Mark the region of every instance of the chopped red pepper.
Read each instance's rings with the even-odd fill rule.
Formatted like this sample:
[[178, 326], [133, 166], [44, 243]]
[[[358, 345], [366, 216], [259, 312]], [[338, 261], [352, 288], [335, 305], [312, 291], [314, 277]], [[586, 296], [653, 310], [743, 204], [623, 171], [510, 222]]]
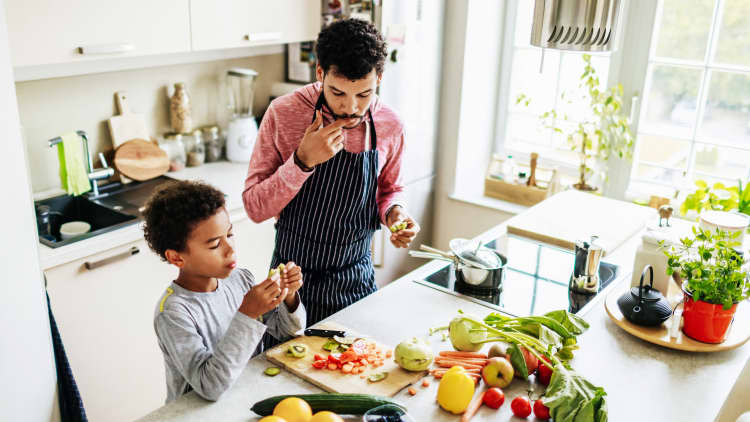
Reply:
[[329, 357], [327, 358], [328, 362], [333, 363], [339, 365], [341, 364], [341, 354], [339, 353], [333, 353], [327, 356]]
[[327, 361], [325, 360], [317, 360], [312, 363], [312, 366], [317, 369], [322, 369], [327, 366]]

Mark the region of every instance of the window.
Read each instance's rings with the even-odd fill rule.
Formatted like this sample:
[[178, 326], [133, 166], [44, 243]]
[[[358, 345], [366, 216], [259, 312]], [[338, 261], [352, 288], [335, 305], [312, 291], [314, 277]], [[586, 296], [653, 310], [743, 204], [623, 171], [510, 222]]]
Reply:
[[672, 196], [676, 190], [692, 190], [693, 180], [701, 179], [711, 182], [718, 181], [735, 185], [737, 180], [750, 178], [750, 3], [746, 0], [663, 0], [658, 4], [649, 55], [646, 80], [637, 133], [636, 149], [631, 176], [630, 191], [635, 192]]
[[[553, 50], [545, 50], [542, 61], [542, 50], [529, 44], [534, 4], [533, 0], [510, 1], [506, 10], [505, 37], [500, 95], [496, 149], [511, 154], [525, 156], [532, 152], [538, 152], [543, 160], [574, 169], [578, 163], [578, 156], [567, 143], [564, 135], [545, 128], [539, 117], [542, 113], [555, 109], [560, 117], [566, 113], [570, 120], [554, 122], [555, 126], [572, 127], [578, 122], [585, 120], [591, 115], [583, 89], [579, 89], [580, 76], [583, 72], [584, 64], [581, 52]], [[586, 53], [592, 56], [591, 62], [596, 71], [602, 88], [607, 87], [611, 57], [610, 53]], [[517, 99], [522, 93], [530, 100], [528, 106], [523, 103], [517, 104]]]

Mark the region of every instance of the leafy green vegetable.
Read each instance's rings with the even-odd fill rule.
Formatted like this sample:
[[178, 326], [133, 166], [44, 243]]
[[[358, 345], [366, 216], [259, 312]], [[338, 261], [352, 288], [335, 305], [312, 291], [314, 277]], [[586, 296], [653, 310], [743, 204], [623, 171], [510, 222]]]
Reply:
[[553, 420], [557, 422], [606, 422], [608, 418], [607, 408], [605, 399], [606, 393], [603, 388], [595, 386], [579, 374], [561, 364], [554, 366], [553, 374], [542, 401], [544, 405], [548, 407]]
[[589, 328], [589, 324], [584, 320], [576, 315], [564, 310], [557, 310], [546, 313], [544, 316], [553, 320], [559, 323], [571, 333], [575, 335], [579, 335], [586, 331]]
[[514, 343], [510, 343], [507, 351], [510, 356], [510, 360], [513, 367], [517, 374], [524, 378], [528, 377], [529, 372], [523, 354], [520, 349], [519, 346]]

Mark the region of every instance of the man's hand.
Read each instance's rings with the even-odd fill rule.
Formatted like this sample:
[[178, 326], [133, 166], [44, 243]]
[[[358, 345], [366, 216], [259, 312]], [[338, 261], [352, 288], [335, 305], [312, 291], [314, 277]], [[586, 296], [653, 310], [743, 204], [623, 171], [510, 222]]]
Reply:
[[391, 233], [390, 242], [397, 248], [407, 248], [420, 230], [420, 226], [403, 210], [401, 206], [395, 205], [389, 211], [386, 218], [386, 223], [389, 228], [401, 222], [406, 222], [406, 228]]
[[256, 319], [277, 307], [287, 296], [287, 290], [280, 287], [279, 283], [269, 278], [258, 285], [254, 286], [246, 293], [238, 310], [251, 318]]
[[316, 116], [315, 120], [306, 130], [304, 136], [297, 149], [296, 153], [299, 160], [306, 166], [311, 168], [328, 160], [337, 154], [344, 147], [343, 143], [344, 137], [342, 127], [347, 123], [345, 119], [337, 120], [327, 126], [323, 127], [323, 119], [321, 111], [316, 111]]
[[280, 287], [287, 290], [287, 296], [285, 300], [285, 303], [290, 311], [294, 312], [299, 303], [296, 293], [303, 285], [303, 280], [301, 268], [292, 262], [288, 262], [281, 273]]

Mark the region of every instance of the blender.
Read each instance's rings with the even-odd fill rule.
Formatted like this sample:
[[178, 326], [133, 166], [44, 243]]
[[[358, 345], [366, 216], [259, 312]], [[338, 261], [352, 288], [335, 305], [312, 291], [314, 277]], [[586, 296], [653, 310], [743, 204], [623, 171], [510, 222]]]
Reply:
[[226, 80], [228, 97], [229, 101], [228, 106], [232, 113], [232, 117], [228, 125], [226, 144], [226, 153], [228, 161], [237, 162], [249, 162], [256, 141], [258, 126], [252, 112], [255, 79], [259, 73], [251, 69], [239, 68], [232, 68], [227, 71]]

